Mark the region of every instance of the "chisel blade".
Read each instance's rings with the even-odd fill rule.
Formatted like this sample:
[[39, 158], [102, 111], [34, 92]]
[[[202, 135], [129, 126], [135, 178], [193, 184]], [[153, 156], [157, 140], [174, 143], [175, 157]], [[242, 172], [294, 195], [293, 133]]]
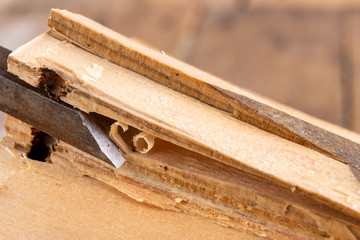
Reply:
[[98, 121], [102, 121], [104, 118], [96, 118], [96, 116], [78, 110], [67, 104], [50, 99], [42, 90], [31, 86], [12, 74], [7, 72], [7, 57], [10, 51], [0, 47], [0, 110], [18, 119], [51, 136], [61, 140], [69, 144], [118, 168], [125, 162], [125, 158], [111, 140]]

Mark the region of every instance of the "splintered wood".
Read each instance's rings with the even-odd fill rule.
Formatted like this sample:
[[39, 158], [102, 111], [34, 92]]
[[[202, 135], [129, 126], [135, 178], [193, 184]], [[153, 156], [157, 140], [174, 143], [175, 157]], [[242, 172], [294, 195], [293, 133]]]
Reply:
[[66, 11], [52, 10], [48, 21], [48, 25], [75, 43], [114, 63], [145, 76], [170, 88], [227, 112], [236, 118], [254, 125], [264, 130], [331, 156], [335, 159], [351, 164], [356, 170], [355, 174], [360, 178], [360, 160], [359, 156], [360, 146], [347, 138], [324, 130], [323, 128], [283, 110], [277, 106], [273, 106], [238, 88], [219, 79], [176, 60], [160, 52], [144, 46], [104, 27], [84, 17]]
[[[32, 85], [39, 87], [40, 81], [44, 81], [44, 72], [55, 72], [61, 79], [61, 94], [57, 94], [60, 100], [86, 112], [94, 112], [112, 119], [116, 122], [108, 127], [110, 137], [123, 153], [127, 161], [120, 169], [116, 169], [64, 142], [57, 141], [49, 159], [52, 163], [38, 163], [45, 172], [48, 164], [50, 174], [78, 174], [76, 178], [86, 175], [105, 183], [135, 200], [128, 203], [132, 208], [136, 206], [147, 214], [164, 217], [166, 221], [173, 221], [173, 216], [179, 215], [182, 219], [166, 226], [174, 235], [152, 235], [154, 239], [167, 238], [188, 238], [197, 237], [230, 239], [358, 239], [360, 235], [360, 185], [350, 170], [347, 164], [258, 128], [240, 120], [236, 102], [219, 93], [219, 89], [229, 90], [268, 105], [275, 109], [288, 112], [315, 125], [319, 121], [254, 95], [153, 50], [149, 49], [81, 16], [62, 10], [52, 10], [48, 23], [52, 29], [13, 52], [8, 59], [8, 70]], [[16, 119], [8, 118], [7, 126], [8, 134], [4, 141], [9, 149], [15, 149], [26, 155], [31, 147], [32, 133], [30, 125], [14, 123]], [[202, 228], [194, 229], [194, 235], [181, 234], [191, 230], [178, 225], [194, 217], [194, 224], [204, 224]], [[345, 130], [326, 124], [321, 126], [345, 138], [348, 134]], [[360, 143], [360, 137], [352, 133], [346, 140]], [[119, 208], [114, 208], [111, 216], [126, 216]], [[87, 186], [83, 182], [78, 185], [80, 198], [83, 190]], [[124, 228], [130, 239], [139, 239]], [[147, 222], [144, 227], [145, 232], [154, 226]], [[164, 209], [169, 211], [169, 215], [160, 215]], [[159, 208], [149, 211], [149, 204]], [[29, 177], [38, 178], [35, 171]], [[12, 229], [11, 224], [4, 227]], [[93, 204], [85, 200], [84, 204]], [[133, 226], [140, 229], [141, 225]]]
[[[178, 211], [170, 211], [165, 208], [157, 208], [141, 202], [140, 198], [146, 195], [153, 199], [157, 198], [156, 194], [151, 192], [147, 194], [139, 187], [135, 186], [124, 179], [120, 179], [123, 186], [128, 188], [135, 192], [139, 190], [142, 194], [136, 201], [108, 185], [89, 177], [85, 176], [81, 173], [58, 165], [40, 162], [21, 157], [4, 146], [0, 145], [0, 239], [151, 239], [155, 240], [162, 239], [227, 239], [246, 238], [247, 234], [239, 232], [228, 227], [220, 225], [203, 218]], [[18, 127], [26, 127], [19, 123]]]

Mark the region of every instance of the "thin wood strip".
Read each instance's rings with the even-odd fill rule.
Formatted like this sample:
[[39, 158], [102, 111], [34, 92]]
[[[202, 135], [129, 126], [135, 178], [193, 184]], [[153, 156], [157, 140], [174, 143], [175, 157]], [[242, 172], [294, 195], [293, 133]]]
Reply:
[[[20, 240], [31, 239], [125, 239], [133, 240], [138, 239], [160, 240], [177, 239], [252, 239], [260, 240], [265, 238], [243, 231], [241, 232], [230, 228], [225, 225], [220, 225], [198, 216], [173, 210], [166, 210], [132, 199], [116, 189], [91, 177], [85, 176], [70, 166], [66, 167], [55, 164], [33, 161], [15, 156], [0, 144], [0, 224], [1, 228], [0, 239], [16, 239]], [[134, 185], [129, 179], [123, 178], [118, 181], [128, 190], [157, 199], [166, 198], [158, 194], [143, 190], [140, 185]], [[267, 233], [264, 228], [254, 228], [254, 232], [259, 235]], [[284, 237], [277, 233], [275, 239], [289, 239], [289, 235]], [[174, 199], [168, 199], [172, 201], [175, 206]]]
[[[268, 238], [275, 239], [285, 238], [300, 239], [306, 238], [317, 239], [326, 235], [335, 238], [352, 239], [350, 229], [355, 232], [360, 231], [357, 221], [342, 213], [336, 211], [304, 194], [297, 191], [292, 192], [274, 183], [220, 163], [162, 140], [158, 141], [151, 153], [143, 155], [131, 151], [126, 154], [127, 162], [123, 167], [117, 170], [97, 159], [61, 141], [57, 141], [51, 156], [51, 163], [68, 168], [69, 172], [78, 171], [87, 176], [92, 177], [112, 186], [135, 200], [161, 208], [201, 216], [222, 225], [226, 225], [241, 232], [258, 235], [257, 229], [262, 228]], [[7, 118], [7, 125], [11, 126], [11, 132], [19, 132], [18, 129], [27, 129], [29, 137], [31, 137], [31, 126], [12, 118]], [[124, 177], [131, 180], [131, 185], [140, 185], [143, 190], [134, 192], [129, 188], [124, 186]], [[30, 141], [19, 138], [17, 134], [9, 136], [14, 138], [16, 143], [22, 145], [30, 143]], [[152, 189], [162, 196], [164, 200], [143, 193]], [[336, 225], [336, 229], [330, 227]]]
[[347, 138], [338, 135], [286, 112], [282, 111], [254, 98], [246, 92], [212, 76], [157, 51], [146, 47], [99, 24], [85, 17], [64, 10], [52, 9], [48, 21], [49, 26], [81, 46], [114, 63], [136, 72], [179, 92], [195, 98], [229, 113], [234, 117], [251, 124], [264, 130], [328, 155], [333, 158], [350, 164], [356, 176], [360, 181], [360, 145]]
[[[60, 143], [58, 147], [62, 151], [55, 153], [57, 158], [62, 158], [62, 162], [71, 161], [74, 168], [87, 175], [91, 176], [122, 190], [120, 181], [124, 176], [130, 178], [135, 185], [140, 183], [147, 190], [153, 188], [164, 197], [174, 199], [175, 208], [186, 213], [195, 214], [237, 230], [256, 234], [256, 228], [266, 229], [267, 235], [270, 239], [277, 239], [279, 235], [294, 238], [320, 238], [324, 235], [331, 236], [335, 239], [344, 238], [352, 239], [352, 234], [347, 230], [350, 228], [359, 233], [358, 221], [352, 222], [348, 217], [338, 218], [342, 213], [337, 216], [332, 215], [334, 210], [310, 200], [307, 196], [300, 193], [290, 194], [282, 191], [275, 185], [263, 179], [257, 178], [236, 169], [229, 170], [226, 166], [209, 160], [209, 165], [203, 165], [205, 158], [195, 153], [191, 153], [174, 145], [161, 141], [151, 155], [131, 153], [126, 156], [128, 160], [123, 169], [116, 170], [113, 176], [113, 170], [96, 159], [87, 159], [83, 153], [64, 143]], [[258, 188], [263, 188], [264, 192], [268, 191], [265, 186], [288, 196], [288, 199], [276, 199], [274, 195], [269, 195], [257, 192]], [[167, 209], [173, 209], [173, 206], [145, 197], [140, 201]], [[141, 193], [128, 193], [138, 199]], [[293, 199], [301, 205], [290, 203], [289, 199]], [[251, 181], [256, 190], [251, 187]], [[185, 160], [186, 164], [179, 163]], [[331, 227], [337, 225], [336, 229]]]
[[[360, 186], [346, 165], [311, 150], [268, 133], [231, 117], [226, 113], [209, 106], [154, 82], [140, 75], [113, 64], [86, 51], [73, 45], [44, 34], [36, 39], [13, 52], [9, 58], [9, 70], [27, 81], [32, 82], [41, 68], [50, 68], [68, 81], [68, 91], [63, 100], [85, 111], [93, 111], [125, 123], [183, 147], [213, 158], [238, 168], [243, 168], [279, 182], [290, 189], [294, 187], [303, 191], [331, 206], [357, 218], [359, 218]], [[90, 67], [95, 64], [102, 67], [102, 74], [95, 81], [88, 77]]]

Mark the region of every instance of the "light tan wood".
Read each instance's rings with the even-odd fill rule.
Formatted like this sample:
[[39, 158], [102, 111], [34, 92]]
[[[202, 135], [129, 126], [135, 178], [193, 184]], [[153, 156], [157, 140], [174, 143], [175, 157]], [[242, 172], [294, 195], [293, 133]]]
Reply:
[[[207, 170], [206, 166], [219, 161], [232, 166], [275, 181], [279, 189], [287, 189], [281, 201], [286, 205], [289, 197], [296, 198], [297, 194], [310, 197], [309, 205], [303, 206], [298, 202], [290, 205], [303, 208], [311, 212], [320, 212], [317, 222], [331, 234], [341, 236], [349, 226], [355, 230], [359, 220], [359, 185], [347, 166], [312, 150], [263, 131], [231, 117], [225, 113], [184, 95], [174, 91], [137, 74], [111, 63], [69, 43], [56, 39], [48, 34], [44, 34], [11, 54], [8, 69], [33, 85], [37, 85], [41, 75], [41, 69], [46, 68], [56, 71], [67, 83], [67, 93], [63, 100], [83, 110], [96, 112], [152, 134], [157, 137], [211, 158], [196, 157]], [[89, 161], [85, 163], [81, 163], [78, 168], [85, 168], [87, 175], [101, 176], [100, 181], [114, 181], [109, 175], [113, 170], [109, 169], [100, 174], [102, 168], [99, 164], [91, 165], [97, 161]], [[266, 212], [249, 214], [256, 219], [264, 218], [270, 211], [269, 205], [273, 204], [274, 209], [284, 209], [273, 203], [279, 200], [279, 192], [271, 192], [271, 200], [264, 200], [263, 204], [255, 203]], [[243, 192], [245, 189], [228, 191], [226, 187], [218, 188], [219, 179], [217, 178], [211, 185], [205, 180], [204, 185], [221, 192], [220, 196], [226, 196], [237, 199], [243, 199], [243, 195], [239, 196], [234, 192]], [[195, 183], [182, 177], [180, 188], [189, 187], [195, 194], [199, 194]], [[311, 202], [318, 204], [325, 204], [327, 210], [322, 212], [317, 208], [311, 208]], [[247, 200], [241, 200], [235, 210], [248, 209]], [[214, 191], [201, 196], [210, 199], [214, 197]], [[189, 158], [177, 159], [181, 164], [188, 164]], [[255, 198], [260, 199], [259, 192], [255, 192]], [[291, 224], [285, 224], [286, 228], [293, 228]], [[145, 179], [149, 170], [139, 175], [144, 175]], [[178, 175], [186, 176], [186, 170]], [[334, 223], [337, 227], [336, 231], [331, 227]], [[270, 182], [266, 180], [263, 186], [267, 186]], [[60, 151], [60, 157], [67, 151]], [[141, 169], [149, 169], [147, 164]], [[159, 189], [164, 190], [164, 186], [160, 185]], [[270, 192], [265, 191], [265, 197]], [[265, 221], [271, 221], [267, 217]]]
[[81, 15], [64, 10], [52, 9], [48, 21], [48, 25], [54, 30], [60, 33], [60, 35], [52, 31], [50, 32], [54, 37], [74, 43], [91, 52], [127, 69], [134, 71], [164, 85], [215, 106], [228, 112], [237, 118], [236, 113], [241, 111], [228, 96], [219, 95], [211, 86], [215, 86], [249, 98], [309, 122], [356, 142], [360, 143], [360, 135], [354, 133], [333, 124], [320, 120], [284, 105], [258, 95], [248, 90], [240, 88], [232, 84], [178, 60], [162, 52], [142, 44], [135, 40], [126, 37], [92, 20]]
[[357, 170], [356, 174], [360, 177], [360, 166], [358, 153], [360, 150], [360, 146], [346, 137], [337, 136], [334, 132], [325, 130], [322, 126], [313, 124], [298, 116], [280, 109], [253, 95], [222, 80], [201, 71], [155, 50], [148, 48], [109, 29], [83, 16], [72, 13], [65, 10], [52, 9], [48, 21], [48, 25], [72, 42], [118, 65], [147, 77], [174, 90], [196, 99], [227, 112], [235, 118], [246, 122], [271, 133], [326, 154], [337, 160], [347, 163]]
[[155, 137], [154, 136], [144, 132], [142, 132], [134, 136], [133, 141], [133, 143], [137, 151], [141, 153], [146, 153], [150, 151], [154, 146], [155, 141]]
[[3, 145], [9, 147], [10, 149], [18, 151], [22, 153], [29, 153], [32, 145], [33, 135], [32, 136], [33, 131], [30, 125], [24, 123], [17, 119], [7, 115], [6, 123], [5, 126], [6, 132], [6, 136], [1, 140]]
[[[0, 145], [0, 239], [7, 239], [134, 239], [265, 239], [259, 236], [245, 234], [209, 221], [200, 217], [172, 210], [168, 210], [152, 206], [130, 198], [116, 189], [93, 178], [86, 176], [79, 172], [53, 164], [33, 161], [14, 154], [4, 146]], [[137, 191], [137, 187], [132, 187], [133, 191]]]
[[109, 134], [110, 139], [113, 141], [122, 153], [128, 153], [132, 151], [131, 147], [129, 146], [132, 146], [128, 143], [133, 136], [129, 136], [130, 140], [129, 138], [128, 141], [125, 141], [125, 138], [124, 133], [125, 135], [129, 127], [128, 125], [116, 122], [115, 123], [111, 125], [110, 129]]
[[[320, 153], [267, 132], [234, 118], [233, 113], [220, 110], [149, 79], [146, 73], [149, 69], [146, 64], [153, 63], [153, 68], [166, 75], [171, 67], [174, 74], [180, 69], [181, 73], [179, 78], [204, 79], [206, 83], [239, 93], [317, 124], [356, 142], [360, 142], [358, 135], [322, 122], [247, 92], [160, 53], [146, 48], [96, 24], [92, 28], [114, 36], [132, 47], [150, 54], [150, 59], [132, 55], [132, 60], [122, 59], [121, 65], [131, 64], [134, 59], [141, 62], [131, 66], [141, 66], [132, 71], [110, 62], [80, 47], [59, 33], [51, 31], [40, 36], [13, 52], [8, 58], [8, 70], [34, 86], [39, 86], [40, 81], [47, 81], [43, 74], [44, 68], [55, 72], [65, 81], [60, 99], [86, 112], [95, 112], [120, 122], [130, 129], [124, 134], [112, 135], [124, 153], [127, 161], [123, 167], [117, 170], [67, 144], [58, 141], [49, 160], [55, 165], [91, 177], [109, 185], [133, 199], [159, 208], [191, 215], [227, 227], [248, 238], [266, 237], [270, 239], [356, 239], [360, 234], [360, 185], [346, 164], [335, 160]], [[9, 133], [4, 142], [10, 152], [16, 149], [26, 156], [31, 146], [33, 132], [29, 126], [8, 118]], [[131, 139], [139, 132], [156, 137], [153, 148], [144, 154], [136, 153]], [[89, 25], [85, 18], [75, 16]], [[69, 27], [60, 26], [65, 29], [73, 29]], [[120, 46], [115, 42], [114, 47]]]
[[[116, 170], [103, 162], [62, 142], [57, 142], [49, 160], [55, 165], [63, 167], [70, 174], [89, 176], [111, 186], [136, 201], [157, 207], [169, 211], [182, 212], [192, 216], [197, 216], [239, 232], [236, 236], [240, 238], [245, 235], [247, 240], [259, 237], [266, 237], [270, 239], [326, 239], [328, 235], [336, 239], [353, 239], [360, 230], [353, 224], [344, 224], [344, 222], [354, 221], [344, 215], [296, 191], [292, 192], [275, 184], [253, 176], [246, 173], [215, 162], [200, 155], [193, 153], [161, 140], [157, 140], [156, 146], [148, 154], [128, 153], [125, 156], [128, 160], [122, 168]], [[31, 126], [9, 117], [6, 124], [14, 130], [19, 129], [18, 132], [26, 132], [26, 129], [30, 130]], [[26, 156], [26, 152], [18, 150], [14, 152], [14, 146], [8, 145], [4, 149], [14, 156]], [[15, 144], [28, 144], [31, 140], [20, 139], [13, 135], [7, 137], [16, 139]], [[24, 165], [40, 164], [23, 157]], [[120, 211], [118, 217], [123, 215]], [[334, 217], [329, 218], [329, 214]]]
[[[56, 71], [59, 75], [68, 81], [68, 87], [72, 89], [63, 100], [85, 111], [96, 112], [146, 131], [156, 136], [184, 147], [215, 158], [221, 161], [236, 167], [249, 167], [265, 174], [269, 177], [281, 181], [290, 188], [294, 186], [325, 196], [339, 204], [358, 212], [357, 205], [349, 204], [339, 191], [333, 191], [329, 184], [329, 180], [348, 195], [353, 195], [355, 200], [359, 198], [359, 186], [355, 178], [345, 164], [339, 163], [313, 151], [258, 129], [250, 125], [232, 118], [227, 114], [191, 98], [183, 95], [154, 82], [142, 76], [110, 63], [71, 44], [63, 42], [45, 34], [12, 53], [9, 58], [9, 70], [33, 85], [37, 85], [42, 66]], [[94, 64], [98, 65], [103, 68], [101, 76], [95, 81], [89, 79], [86, 67]], [[328, 170], [322, 171], [318, 168], [319, 164]], [[30, 68], [34, 72], [27, 72]], [[339, 167], [344, 170], [338, 172]], [[296, 156], [292, 155], [295, 150]]]

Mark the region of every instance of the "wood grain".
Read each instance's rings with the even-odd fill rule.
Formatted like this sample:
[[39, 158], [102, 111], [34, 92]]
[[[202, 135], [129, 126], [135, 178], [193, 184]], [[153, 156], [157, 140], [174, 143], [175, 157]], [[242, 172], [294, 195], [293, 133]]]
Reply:
[[[171, 211], [134, 200], [112, 187], [93, 178], [85, 176], [79, 172], [53, 164], [34, 161], [13, 154], [0, 144], [0, 217], [0, 239], [45, 239], [49, 237], [57, 239], [192, 239], [245, 239], [264, 239], [259, 236], [246, 234], [212, 222], [200, 217], [176, 211]], [[133, 186], [133, 191], [140, 191], [137, 187]]]
[[[44, 34], [12, 53], [9, 59], [9, 70], [27, 81], [36, 85], [36, 75], [44, 67], [55, 71], [68, 82], [67, 88], [67, 95], [61, 99], [86, 112], [95, 112], [137, 128], [164, 140], [232, 166], [275, 181], [289, 189], [298, 189], [316, 197], [328, 205], [355, 217], [358, 217], [359, 185], [347, 165], [334, 160], [312, 150], [263, 131], [230, 116], [226, 113], [201, 102], [172, 90], [140, 75], [113, 64], [78, 47], [54, 38], [48, 34]], [[104, 68], [100, 77], [95, 82], [82, 75], [87, 74], [85, 66], [90, 66], [96, 64]]]
[[237, 119], [244, 121], [264, 130], [328, 155], [335, 159], [349, 164], [356, 177], [360, 179], [360, 158], [358, 154], [360, 150], [360, 145], [345, 137], [340, 136], [331, 131], [327, 131], [321, 127], [289, 113], [267, 104], [248, 93], [222, 80], [210, 75], [157, 51], [150, 49], [107, 28], [85, 17], [63, 10], [52, 9], [48, 21], [48, 25], [75, 43], [116, 64], [136, 72], [170, 88], [227, 112]]
[[[331, 236], [335, 239], [352, 239], [358, 231], [356, 220], [330, 208], [297, 190], [291, 191], [274, 183], [220, 163], [157, 138], [155, 147], [148, 154], [139, 154], [131, 151], [126, 154], [127, 161], [123, 167], [119, 169], [112, 168], [95, 158], [61, 141], [57, 141], [49, 161], [56, 166], [46, 164], [43, 170], [54, 169], [59, 174], [59, 166], [69, 175], [88, 176], [108, 185], [137, 202], [143, 204], [174, 213], [181, 213], [203, 219], [233, 230], [237, 238], [256, 239], [260, 237], [274, 239], [326, 239]], [[26, 133], [26, 129], [32, 129], [32, 127], [9, 116], [7, 124], [13, 132]], [[7, 151], [14, 156], [26, 156], [26, 150], [15, 150], [14, 146], [7, 145]], [[19, 145], [28, 144], [30, 140], [18, 138], [13, 133], [7, 136]], [[40, 164], [23, 157], [24, 166], [36, 166]], [[123, 229], [124, 234], [132, 234], [130, 230]], [[117, 212], [117, 216], [123, 216], [124, 212]], [[174, 224], [170, 217], [162, 216]], [[12, 231], [12, 225], [4, 225]], [[56, 214], [55, 209], [47, 214]], [[32, 180], [37, 176], [26, 176]], [[80, 202], [84, 205], [90, 204], [86, 201]], [[77, 236], [65, 230], [68, 235]], [[149, 228], [148, 222], [143, 228]], [[64, 194], [63, 198], [72, 197]], [[45, 186], [44, 191], [51, 190]], [[81, 189], [78, 185], [72, 188]], [[107, 234], [112, 237], [113, 231]], [[35, 173], [43, 174], [35, 169]], [[86, 186], [92, 188], [91, 183]], [[40, 214], [41, 218], [48, 219]], [[78, 218], [77, 214], [71, 216]], [[103, 206], [98, 203], [97, 207]]]
[[[360, 234], [360, 186], [345, 163], [260, 129], [239, 119], [246, 119], [250, 124], [254, 116], [264, 115], [256, 125], [277, 124], [276, 115], [281, 114], [293, 129], [304, 129], [303, 122], [322, 127], [348, 141], [360, 144], [360, 136], [312, 118], [243, 90], [169, 57], [165, 54], [145, 47], [94, 23], [87, 32], [80, 28], [78, 37], [89, 36], [89, 46], [77, 43], [69, 38], [77, 22], [55, 22], [67, 37], [53, 30], [40, 36], [13, 52], [8, 59], [8, 70], [34, 86], [38, 86], [46, 71], [52, 70], [66, 83], [62, 87], [64, 94], [59, 99], [86, 112], [94, 112], [156, 137], [154, 148], [144, 154], [137, 153], [130, 147], [125, 154], [127, 161], [123, 167], [117, 170], [105, 164], [96, 158], [60, 141], [56, 142], [51, 155], [52, 165], [43, 167], [59, 173], [59, 166], [67, 174], [86, 176], [95, 179], [141, 204], [177, 215], [194, 217], [207, 221], [199, 231], [206, 231], [208, 222], [223, 227], [237, 238], [256, 239], [260, 238], [281, 239], [357, 239]], [[30, 145], [29, 126], [9, 119], [9, 134], [4, 141], [10, 154], [18, 146], [17, 152], [25, 156]], [[170, 229], [181, 222], [173, 221], [173, 216], [152, 214], [174, 222], [168, 225]], [[150, 219], [146, 219], [142, 233], [152, 227]], [[287, 130], [276, 128], [277, 134], [291, 135]], [[87, 24], [91, 21], [74, 14], [76, 19]], [[103, 58], [111, 56], [120, 61], [115, 64]], [[105, 38], [100, 41], [97, 32], [105, 31]], [[113, 43], [109, 49], [99, 43]], [[95, 52], [107, 49], [101, 57]], [[37, 167], [25, 158], [21, 161]], [[243, 104], [240, 110], [235, 107], [239, 102]], [[37, 180], [37, 174], [26, 177]], [[125, 45], [119, 46], [118, 37]], [[159, 84], [157, 76], [165, 81]], [[93, 206], [87, 200], [84, 205]], [[254, 108], [263, 112], [253, 112]], [[74, 186], [83, 191], [82, 186]], [[91, 52], [91, 46], [97, 46]], [[133, 230], [141, 226], [134, 225]], [[71, 194], [65, 197], [73, 198]]]

